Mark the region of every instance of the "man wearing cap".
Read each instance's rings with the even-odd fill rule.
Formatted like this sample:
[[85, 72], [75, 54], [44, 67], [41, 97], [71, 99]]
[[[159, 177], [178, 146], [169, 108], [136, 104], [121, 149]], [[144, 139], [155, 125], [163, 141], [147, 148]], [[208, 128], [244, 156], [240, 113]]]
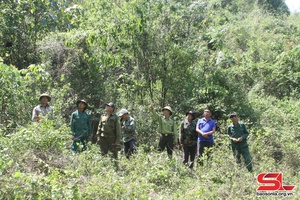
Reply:
[[[211, 119], [211, 112], [209, 109], [205, 109], [203, 114], [203, 118], [199, 119], [197, 123], [196, 130], [198, 134], [198, 146], [199, 162], [200, 166], [203, 166], [203, 156], [204, 150], [213, 147], [214, 143], [214, 140], [213, 135], [216, 129], [216, 125], [213, 119]], [[209, 152], [208, 152], [207, 153], [208, 158], [210, 154]]]
[[170, 158], [172, 157], [173, 149], [178, 137], [176, 129], [176, 124], [174, 120], [172, 118], [171, 120], [172, 110], [170, 106], [166, 106], [162, 109], [164, 117], [158, 115], [153, 109], [153, 105], [150, 105], [150, 109], [152, 114], [152, 118], [157, 121], [159, 122], [159, 133], [161, 134], [159, 142], [159, 150], [160, 152], [164, 151], [165, 147], [167, 147], [167, 151], [168, 155]]
[[183, 162], [184, 164], [188, 164], [189, 157], [190, 157], [190, 161], [189, 168], [193, 168], [194, 164], [194, 161], [197, 149], [197, 142], [198, 134], [196, 131], [196, 122], [193, 120], [195, 119], [194, 112], [192, 111], [190, 111], [186, 113], [186, 117], [182, 123], [181, 123], [179, 132], [180, 134], [180, 143], [183, 148], [184, 151], [183, 156]]
[[97, 135], [97, 142], [100, 146], [101, 154], [103, 155], [107, 155], [109, 151], [113, 153], [113, 158], [117, 159], [118, 157], [118, 148], [120, 147], [121, 131], [120, 122], [118, 117], [114, 112], [115, 108], [114, 104], [112, 102], [105, 104], [105, 109], [106, 113], [100, 117], [100, 121], [98, 126]]
[[39, 123], [41, 116], [47, 116], [49, 120], [53, 118], [53, 108], [47, 103], [51, 101], [51, 97], [48, 94], [44, 93], [42, 94], [41, 94], [39, 98], [40, 103], [41, 104], [34, 107], [32, 114], [32, 120]]
[[228, 127], [227, 132], [231, 141], [232, 146], [232, 150], [237, 163], [240, 164], [241, 162], [241, 155], [243, 156], [245, 164], [249, 172], [253, 171], [250, 153], [247, 142], [247, 138], [249, 134], [249, 133], [246, 128], [245, 125], [239, 122], [238, 117], [236, 113], [233, 113], [229, 115], [232, 122]]
[[73, 143], [72, 146], [72, 151], [77, 153], [80, 142], [83, 146], [82, 151], [86, 150], [86, 145], [88, 141], [89, 137], [91, 137], [92, 133], [91, 128], [90, 118], [88, 114], [84, 111], [87, 109], [88, 105], [86, 101], [84, 100], [80, 100], [76, 102], [77, 107], [76, 111], [72, 113], [70, 123], [70, 127], [71, 127]]
[[127, 159], [130, 159], [129, 158], [135, 150], [136, 142], [135, 132], [136, 128], [135, 120], [129, 114], [128, 110], [124, 109], [121, 109], [118, 115], [121, 119], [121, 128], [123, 135], [124, 148], [124, 152], [126, 156]]

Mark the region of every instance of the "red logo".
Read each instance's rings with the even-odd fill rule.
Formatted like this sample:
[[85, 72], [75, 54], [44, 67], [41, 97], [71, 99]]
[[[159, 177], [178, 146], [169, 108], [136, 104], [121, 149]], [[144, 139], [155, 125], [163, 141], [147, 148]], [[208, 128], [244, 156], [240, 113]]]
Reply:
[[260, 173], [257, 177], [257, 179], [258, 183], [263, 184], [257, 188], [257, 191], [290, 191], [294, 189], [295, 187], [295, 185], [282, 185], [282, 180], [283, 174], [279, 172], [272, 172], [268, 173]]

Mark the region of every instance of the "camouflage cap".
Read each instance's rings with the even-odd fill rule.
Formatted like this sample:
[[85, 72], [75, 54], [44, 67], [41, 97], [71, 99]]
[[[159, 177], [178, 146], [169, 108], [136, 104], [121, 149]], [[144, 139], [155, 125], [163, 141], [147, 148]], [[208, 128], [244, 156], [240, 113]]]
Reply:
[[162, 111], [167, 110], [169, 110], [172, 116], [172, 112], [173, 112], [170, 106], [165, 106], [162, 110]]
[[41, 101], [42, 97], [47, 97], [49, 102], [51, 101], [51, 97], [46, 93], [44, 93], [39, 96], [39, 101]]
[[128, 110], [123, 108], [123, 109], [120, 110], [118, 116], [121, 117], [125, 114], [129, 114]]
[[76, 102], [77, 108], [80, 102], [81, 102], [85, 104], [85, 105], [87, 109], [88, 105], [86, 101], [84, 100], [79, 100]]
[[194, 120], [195, 118], [195, 113], [192, 111], [188, 111], [187, 113], [186, 111], [186, 116], [189, 114], [191, 114]]
[[114, 103], [112, 102], [108, 102], [110, 103], [105, 103], [106, 106], [111, 106], [109, 107], [115, 108]]

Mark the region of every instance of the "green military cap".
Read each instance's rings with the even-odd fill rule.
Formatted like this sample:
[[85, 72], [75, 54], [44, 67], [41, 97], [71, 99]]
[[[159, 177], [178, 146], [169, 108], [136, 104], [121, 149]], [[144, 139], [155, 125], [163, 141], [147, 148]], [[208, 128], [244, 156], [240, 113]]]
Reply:
[[49, 102], [51, 101], [51, 97], [46, 93], [44, 93], [40, 95], [39, 100], [40, 102], [43, 97], [47, 97]]
[[238, 116], [236, 113], [231, 113], [229, 117], [232, 118]]
[[170, 112], [172, 116], [172, 112], [173, 112], [170, 106], [165, 106], [162, 110], [162, 111], [166, 110], [170, 111]]

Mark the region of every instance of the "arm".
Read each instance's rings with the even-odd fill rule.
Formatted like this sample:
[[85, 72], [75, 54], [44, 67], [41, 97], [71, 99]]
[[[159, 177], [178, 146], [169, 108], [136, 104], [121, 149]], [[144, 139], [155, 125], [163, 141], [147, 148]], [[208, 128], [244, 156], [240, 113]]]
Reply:
[[36, 122], [38, 122], [38, 114], [36, 110], [36, 108], [35, 106], [32, 112], [32, 120]]
[[99, 122], [97, 130], [96, 135], [100, 136], [101, 135], [101, 131], [100, 133], [102, 126], [102, 116], [100, 116]]
[[176, 143], [178, 143], [178, 134], [176, 122], [173, 120], [173, 127], [174, 141]]
[[116, 116], [117, 118], [115, 125], [116, 125], [116, 139], [115, 144], [118, 145], [120, 144], [121, 136], [121, 127], [119, 118]]
[[216, 130], [216, 125], [214, 121], [212, 121], [211, 126], [212, 126], [212, 130], [208, 132], [203, 133], [203, 135], [213, 135]]
[[183, 132], [183, 123], [185, 122], [182, 122], [179, 129], [179, 138], [180, 144], [183, 144], [184, 139]]
[[90, 117], [87, 113], [87, 122], [88, 132], [88, 136], [91, 136], [92, 134], [92, 129], [91, 124]]
[[237, 140], [239, 139], [232, 137], [231, 128], [229, 125], [227, 129], [227, 134], [230, 140], [235, 143], [239, 141]]
[[196, 127], [196, 132], [201, 135], [204, 133], [200, 130], [199, 126], [200, 122], [201, 119], [200, 118], [197, 122]]
[[239, 138], [238, 138], [241, 143], [242, 140], [246, 140], [249, 134], [249, 133], [244, 124], [242, 124], [244, 130], [244, 134]]
[[231, 130], [229, 125], [227, 129], [227, 134], [230, 139], [232, 138], [231, 135]]
[[54, 111], [52, 106], [49, 106], [49, 108], [48, 119], [52, 120], [53, 118], [53, 113]]
[[75, 134], [75, 126], [73, 122], [74, 116], [74, 114], [72, 113], [70, 121], [70, 126], [73, 137]]
[[206, 136], [205, 133], [202, 131], [201, 130], [199, 127], [200, 127], [201, 119], [199, 119], [196, 126], [196, 131], [197, 133], [205, 138], [208, 138], [207, 134]]
[[205, 135], [213, 135], [216, 130], [215, 126], [212, 130], [213, 131], [210, 131], [202, 134]]
[[157, 121], [161, 122], [161, 118], [152, 108], [151, 113], [151, 115], [152, 119]]

